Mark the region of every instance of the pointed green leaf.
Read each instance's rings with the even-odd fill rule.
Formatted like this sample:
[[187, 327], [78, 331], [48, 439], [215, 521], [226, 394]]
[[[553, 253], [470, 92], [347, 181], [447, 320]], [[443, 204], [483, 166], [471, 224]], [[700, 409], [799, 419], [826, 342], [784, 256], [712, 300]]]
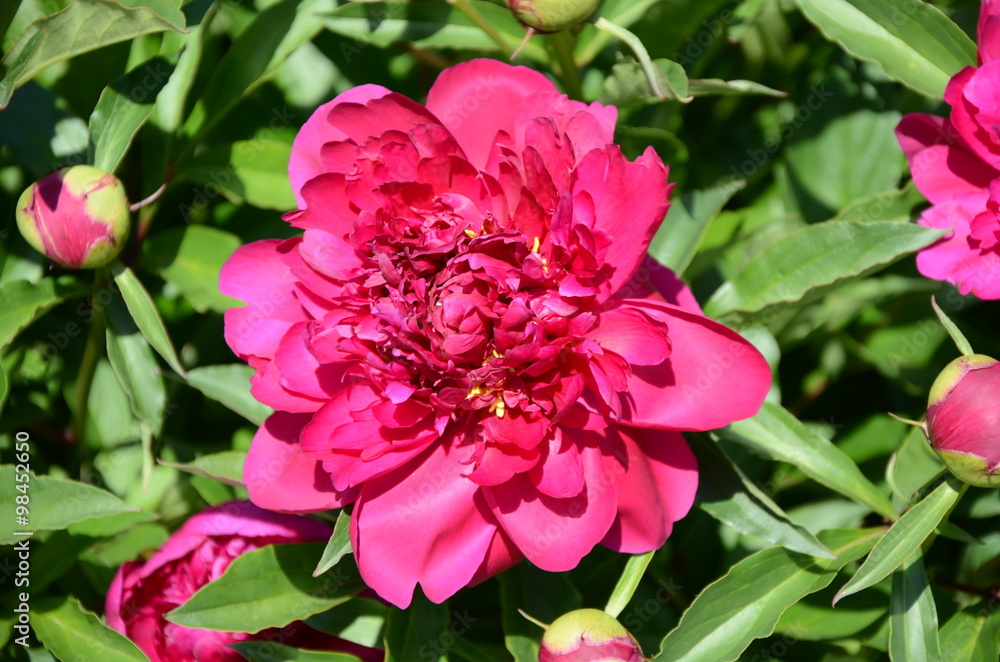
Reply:
[[830, 221], [807, 226], [773, 243], [748, 263], [742, 271], [716, 291], [705, 306], [706, 314], [738, 329], [764, 323], [785, 312], [804, 305], [849, 281], [869, 275], [893, 262], [934, 242], [941, 236], [941, 231], [914, 225], [879, 222]]
[[61, 660], [100, 660], [104, 662], [148, 662], [148, 658], [129, 639], [102, 623], [96, 615], [83, 609], [75, 598], [46, 598], [32, 603], [31, 624], [33, 631], [43, 645]]
[[808, 531], [792, 522], [779, 506], [747, 478], [743, 473], [717, 445], [700, 436], [691, 435], [690, 444], [698, 459], [701, 475], [697, 500], [701, 508], [720, 521], [747, 535], [755, 535], [791, 550], [831, 560], [835, 556]]
[[385, 637], [385, 662], [408, 662], [412, 660], [432, 660], [436, 662], [448, 662], [448, 640], [450, 621], [448, 609], [444, 604], [439, 605], [431, 602], [419, 591], [415, 591], [412, 602], [406, 610], [392, 608], [388, 616]]
[[665, 220], [655, 235], [648, 249], [650, 256], [679, 275], [683, 273], [694, 257], [709, 226], [736, 192], [745, 187], [745, 181], [735, 180], [709, 189], [692, 191], [675, 198]]
[[31, 23], [4, 57], [2, 63], [7, 72], [0, 81], [0, 109], [6, 107], [15, 89], [51, 64], [111, 44], [132, 39], [143, 34], [167, 31], [184, 31], [184, 14], [169, 0], [76, 0], [65, 9]]
[[895, 519], [898, 515], [888, 498], [866, 478], [854, 462], [834, 444], [812, 432], [780, 405], [765, 402], [757, 416], [731, 425], [720, 432], [724, 437], [747, 446], [767, 458], [792, 464], [818, 482], [868, 507], [887, 518]]
[[965, 356], [970, 356], [976, 353], [963, 333], [940, 307], [937, 303], [936, 298], [932, 296], [931, 301], [933, 310], [944, 328], [952, 339], [959, 351]]
[[965, 66], [976, 66], [976, 46], [968, 36], [938, 9], [919, 0], [894, 3], [877, 0], [797, 0], [805, 16], [829, 39], [835, 41], [857, 58], [878, 63], [890, 77], [928, 96], [941, 98], [949, 79]]
[[160, 460], [160, 464], [196, 475], [220, 481], [233, 486], [243, 486], [243, 467], [246, 457], [246, 451], [225, 451], [202, 456], [189, 463], [176, 463]]
[[993, 662], [1000, 658], [1000, 604], [995, 598], [984, 604], [974, 605], [956, 613], [941, 629], [939, 636], [942, 658], [950, 662]]
[[255, 632], [272, 627], [283, 627], [294, 621], [322, 612], [348, 600], [364, 587], [356, 570], [347, 564], [340, 564], [331, 572], [318, 577], [311, 575], [323, 547], [321, 543], [271, 545], [239, 556], [218, 579], [202, 587], [186, 603], [166, 615], [167, 620], [187, 627], [235, 632]]
[[654, 552], [645, 553], [631, 556], [604, 609], [605, 612], [613, 617], [617, 618], [633, 596], [646, 569], [651, 561]]
[[223, 295], [219, 290], [219, 279], [221, 268], [226, 261], [242, 244], [240, 238], [233, 234], [213, 227], [198, 225], [174, 228], [152, 236], [143, 243], [143, 268], [155, 271], [166, 281], [174, 285], [195, 309], [202, 313], [212, 310], [222, 312], [232, 307], [241, 305], [239, 301]]
[[15, 338], [17, 334], [47, 310], [66, 298], [84, 291], [71, 276], [57, 279], [46, 278], [36, 283], [18, 280], [0, 284], [0, 348], [7, 346]]
[[159, 366], [148, 343], [140, 332], [122, 299], [115, 296], [103, 310], [106, 325], [107, 347], [109, 361], [123, 388], [129, 397], [133, 412], [143, 424], [148, 432], [155, 436], [159, 433], [166, 415], [166, 392]]
[[338, 516], [334, 529], [321, 558], [314, 571], [312, 576], [319, 576], [331, 569], [345, 556], [352, 553], [350, 534], [350, 516], [341, 509]]
[[185, 162], [177, 176], [202, 185], [216, 187], [230, 200], [237, 203], [245, 202], [261, 208], [282, 211], [295, 208], [296, 204], [287, 175], [287, 166], [291, 150], [291, 144], [275, 140], [247, 140], [211, 148]]
[[780, 548], [770, 548], [749, 556], [733, 566], [725, 576], [706, 587], [685, 612], [678, 626], [663, 639], [660, 653], [653, 662], [733, 662], [753, 640], [770, 635], [783, 612], [802, 598], [827, 586], [845, 564], [864, 555], [881, 535], [882, 530], [834, 530], [820, 533], [820, 541], [838, 555], [837, 560], [816, 559]]
[[116, 262], [112, 266], [115, 282], [119, 288], [125, 303], [137, 327], [149, 343], [180, 376], [185, 376], [185, 372], [176, 353], [163, 320], [150, 295], [131, 269]]
[[878, 543], [855, 575], [840, 589], [834, 601], [865, 589], [882, 580], [903, 563], [924, 541], [937, 527], [942, 520], [958, 501], [967, 486], [961, 483], [956, 478], [949, 476], [943, 483], [899, 519]]
[[941, 662], [942, 658], [938, 636], [938, 622], [936, 608], [925, 571], [921, 552], [916, 552], [892, 575], [892, 592], [889, 627], [889, 655], [892, 662], [910, 662], [917, 659], [923, 662]]
[[190, 370], [187, 374], [187, 383], [208, 397], [219, 402], [256, 425], [261, 425], [274, 410], [259, 402], [251, 396], [249, 379], [255, 374], [253, 368], [243, 364], [226, 364], [222, 365], [200, 367]]
[[688, 93], [693, 97], [710, 96], [757, 95], [781, 98], [788, 97], [787, 93], [766, 86], [752, 81], [739, 79], [726, 81], [721, 79], [689, 79]]

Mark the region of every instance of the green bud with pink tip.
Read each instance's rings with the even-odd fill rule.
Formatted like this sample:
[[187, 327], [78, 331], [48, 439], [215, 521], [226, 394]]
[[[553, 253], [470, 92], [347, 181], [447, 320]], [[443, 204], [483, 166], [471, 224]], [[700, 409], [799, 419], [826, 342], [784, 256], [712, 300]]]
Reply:
[[542, 639], [538, 662], [644, 662], [645, 659], [638, 644], [632, 636], [616, 619], [604, 612], [596, 609], [580, 609], [568, 613], [555, 620], [547, 629]]
[[591, 16], [600, 4], [600, 0], [506, 0], [508, 7], [521, 23], [540, 32], [558, 32], [572, 27], [582, 22]]
[[130, 220], [129, 204], [123, 185], [114, 175], [90, 166], [83, 165], [64, 168], [49, 173], [24, 191], [17, 203], [16, 218], [20, 232], [31, 246], [58, 264], [73, 269], [93, 269], [107, 264], [121, 252], [128, 235]]

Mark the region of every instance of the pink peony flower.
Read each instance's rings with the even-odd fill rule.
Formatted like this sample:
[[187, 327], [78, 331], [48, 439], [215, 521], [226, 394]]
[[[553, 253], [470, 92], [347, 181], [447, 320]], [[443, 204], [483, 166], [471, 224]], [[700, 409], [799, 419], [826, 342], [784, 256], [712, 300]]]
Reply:
[[350, 652], [372, 662], [383, 659], [384, 654], [316, 631], [300, 622], [255, 634], [209, 631], [180, 626], [166, 621], [164, 614], [182, 605], [202, 586], [219, 577], [237, 556], [270, 544], [328, 540], [332, 530], [323, 523], [314, 520], [264, 511], [247, 501], [235, 501], [207, 509], [193, 516], [148, 560], [125, 563], [117, 572], [106, 597], [106, 618], [109, 626], [128, 637], [154, 662], [241, 662], [243, 657], [227, 645], [247, 640], [264, 639], [302, 648]]
[[572, 569], [597, 543], [628, 554], [658, 549], [693, 502], [697, 481], [696, 463], [679, 430], [709, 430], [755, 414], [770, 387], [770, 369], [757, 351], [737, 334], [703, 316], [689, 291], [667, 270], [643, 259], [668, 207], [667, 170], [652, 149], [630, 162], [612, 142], [616, 109], [569, 100], [538, 72], [489, 60], [472, 60], [444, 71], [430, 91], [426, 107], [376, 85], [356, 87], [316, 110], [294, 142], [289, 174], [301, 208], [284, 217], [305, 234], [289, 240], [258, 241], [239, 249], [222, 269], [221, 290], [248, 305], [226, 311], [228, 345], [256, 369], [251, 392], [278, 411], [258, 430], [243, 472], [253, 502], [286, 513], [316, 511], [354, 504], [350, 538], [363, 577], [386, 601], [405, 608], [417, 582], [435, 603], [526, 558], [549, 572]]
[[924, 276], [954, 283], [963, 294], [972, 293], [982, 299], [1000, 299], [1000, 131], [1000, 0], [986, 0], [982, 5], [978, 31], [979, 67], [967, 67], [953, 77], [945, 91], [945, 99], [952, 107], [950, 120], [924, 114], [905, 115], [897, 129], [897, 137], [909, 163], [915, 184], [933, 205], [917, 222], [927, 227], [951, 230], [941, 240], [918, 254], [917, 267]]

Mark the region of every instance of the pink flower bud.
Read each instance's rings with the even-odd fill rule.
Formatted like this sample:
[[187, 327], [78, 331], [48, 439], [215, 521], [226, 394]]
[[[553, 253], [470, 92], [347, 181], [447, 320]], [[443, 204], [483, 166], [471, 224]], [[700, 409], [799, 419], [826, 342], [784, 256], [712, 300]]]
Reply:
[[507, 5], [521, 23], [540, 32], [556, 32], [570, 28], [582, 22], [595, 12], [601, 0], [506, 0]]
[[602, 611], [595, 609], [579, 609], [557, 618], [546, 631], [542, 639], [538, 660], [542, 662], [643, 662], [645, 659], [638, 644], [629, 632], [614, 618]]
[[938, 377], [931, 388], [925, 430], [933, 447], [951, 472], [966, 483], [981, 487], [1000, 487], [1000, 362], [985, 355], [962, 356], [949, 364]]
[[119, 254], [127, 238], [130, 220], [129, 205], [123, 185], [114, 175], [89, 166], [74, 166], [50, 172], [25, 190], [17, 203], [16, 218], [21, 233], [31, 246], [62, 266], [75, 269], [91, 269], [105, 265]]

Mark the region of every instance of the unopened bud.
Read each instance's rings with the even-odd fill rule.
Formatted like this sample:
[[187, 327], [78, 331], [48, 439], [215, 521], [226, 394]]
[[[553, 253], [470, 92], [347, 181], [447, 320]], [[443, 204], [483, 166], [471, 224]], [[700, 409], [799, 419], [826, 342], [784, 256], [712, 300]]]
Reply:
[[593, 14], [600, 3], [600, 0], [506, 0], [508, 7], [520, 22], [540, 32], [556, 32], [570, 28], [582, 22]]
[[616, 619], [604, 612], [596, 609], [579, 609], [559, 617], [547, 629], [542, 639], [538, 660], [542, 662], [587, 662], [597, 660], [604, 662], [643, 662], [645, 659], [638, 644], [632, 636]]

